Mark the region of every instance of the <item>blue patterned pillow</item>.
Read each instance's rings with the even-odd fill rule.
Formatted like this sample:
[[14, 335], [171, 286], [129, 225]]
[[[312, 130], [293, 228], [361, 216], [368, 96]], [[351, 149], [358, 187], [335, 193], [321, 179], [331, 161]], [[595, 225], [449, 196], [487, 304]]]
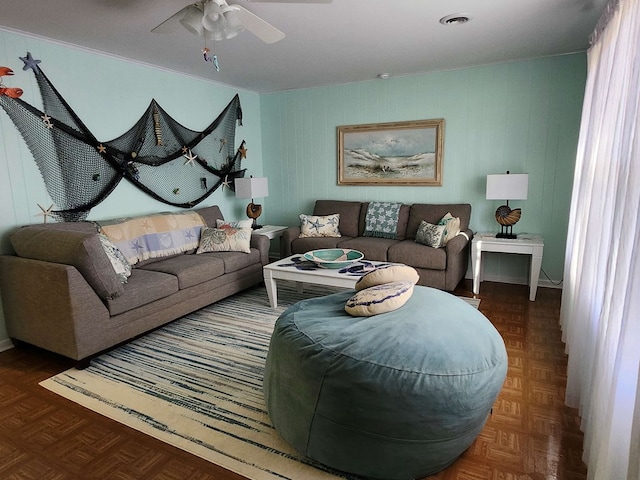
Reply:
[[400, 209], [403, 203], [395, 202], [371, 202], [368, 207], [365, 220], [366, 224], [363, 236], [396, 239], [397, 237], [397, 228]]
[[299, 236], [300, 238], [313, 237], [341, 237], [339, 229], [340, 214], [334, 214], [323, 216], [319, 216], [300, 214], [299, 216], [301, 224], [301, 232]]
[[435, 248], [439, 248], [443, 246], [446, 235], [447, 225], [434, 225], [422, 220], [418, 228], [415, 239], [415, 242], [420, 243]]

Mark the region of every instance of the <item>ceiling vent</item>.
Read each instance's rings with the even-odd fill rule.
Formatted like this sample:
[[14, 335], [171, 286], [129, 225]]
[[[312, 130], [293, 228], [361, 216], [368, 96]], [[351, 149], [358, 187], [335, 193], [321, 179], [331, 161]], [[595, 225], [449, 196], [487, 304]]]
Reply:
[[470, 21], [472, 17], [467, 14], [463, 14], [457, 13], [459, 14], [453, 14], [440, 18], [439, 22], [444, 25], [458, 25], [466, 23]]

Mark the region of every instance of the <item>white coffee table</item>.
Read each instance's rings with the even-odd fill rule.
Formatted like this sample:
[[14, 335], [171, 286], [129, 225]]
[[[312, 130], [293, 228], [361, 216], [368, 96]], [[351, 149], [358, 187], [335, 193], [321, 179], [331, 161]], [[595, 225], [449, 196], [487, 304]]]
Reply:
[[[387, 264], [390, 262], [380, 262], [372, 261], [354, 262], [350, 267], [357, 267], [351, 269], [352, 273], [346, 273], [341, 269], [336, 269], [318, 268], [311, 270], [307, 270], [296, 268], [294, 260], [296, 258], [303, 260], [302, 254], [295, 254], [267, 265], [263, 267], [263, 276], [271, 308], [277, 308], [277, 287], [276, 280], [285, 280], [297, 282], [300, 291], [303, 283], [315, 284], [329, 286], [345, 288], [353, 288], [355, 284], [361, 275], [371, 270], [376, 266]], [[363, 267], [362, 273], [354, 272], [359, 266]]]

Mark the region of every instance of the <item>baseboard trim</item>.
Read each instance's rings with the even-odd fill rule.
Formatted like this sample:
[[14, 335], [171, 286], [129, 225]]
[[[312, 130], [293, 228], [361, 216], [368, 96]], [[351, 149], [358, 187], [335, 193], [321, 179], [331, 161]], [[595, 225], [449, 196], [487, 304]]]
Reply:
[[6, 338], [8, 339], [0, 339], [0, 352], [8, 350], [12, 348], [14, 348], [14, 346], [10, 339]]
[[[501, 283], [521, 285], [528, 285], [528, 279], [520, 277], [513, 277], [497, 275], [485, 275], [482, 277], [482, 281], [488, 281], [492, 282]], [[538, 282], [538, 287], [553, 288], [558, 289], [562, 289], [562, 281], [552, 281], [546, 278], [540, 278]], [[474, 278], [470, 275], [466, 275], [465, 278], [469, 280]]]

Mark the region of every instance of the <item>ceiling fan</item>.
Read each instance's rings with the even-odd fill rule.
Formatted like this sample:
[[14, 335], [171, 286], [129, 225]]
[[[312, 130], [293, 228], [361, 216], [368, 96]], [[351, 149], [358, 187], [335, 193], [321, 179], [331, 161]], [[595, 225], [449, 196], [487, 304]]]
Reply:
[[[208, 40], [222, 40], [232, 38], [245, 29], [249, 31], [266, 43], [274, 43], [283, 39], [286, 34], [251, 12], [239, 4], [228, 4], [226, 0], [203, 0], [186, 6], [151, 30], [155, 33], [174, 33], [180, 25], [195, 35], [202, 36]], [[332, 0], [249, 0], [255, 3], [331, 3]]]

